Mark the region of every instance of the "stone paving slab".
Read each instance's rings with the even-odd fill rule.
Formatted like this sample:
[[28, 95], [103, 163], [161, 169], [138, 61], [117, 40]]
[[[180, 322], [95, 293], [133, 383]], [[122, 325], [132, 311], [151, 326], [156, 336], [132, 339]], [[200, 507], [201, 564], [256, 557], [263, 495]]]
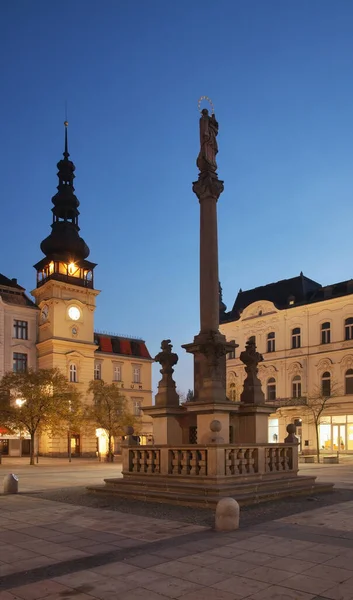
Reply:
[[[0, 528], [0, 570], [5, 569], [0, 581], [0, 600], [63, 600], [72, 598], [78, 600], [164, 600], [174, 598], [181, 600], [328, 600], [353, 600], [353, 502], [318, 509], [276, 521], [225, 534], [216, 533], [205, 528], [141, 517], [134, 517], [116, 512], [62, 505], [47, 501], [9, 496], [4, 503], [0, 500], [1, 521]], [[77, 539], [88, 543], [80, 549], [69, 546]], [[6, 568], [20, 564], [20, 570], [6, 573]], [[7, 527], [15, 523], [25, 523], [25, 529]], [[132, 542], [131, 546], [121, 546], [121, 542]], [[57, 546], [62, 546], [61, 552], [55, 552]], [[131, 524], [131, 536], [129, 532], [128, 519]], [[33, 541], [39, 546], [36, 550]]]

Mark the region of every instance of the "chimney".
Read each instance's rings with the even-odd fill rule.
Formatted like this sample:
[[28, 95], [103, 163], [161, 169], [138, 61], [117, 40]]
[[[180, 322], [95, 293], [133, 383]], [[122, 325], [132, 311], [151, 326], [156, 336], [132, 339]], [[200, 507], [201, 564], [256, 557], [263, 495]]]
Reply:
[[17, 285], [17, 278], [12, 278], [11, 281], [15, 284]]

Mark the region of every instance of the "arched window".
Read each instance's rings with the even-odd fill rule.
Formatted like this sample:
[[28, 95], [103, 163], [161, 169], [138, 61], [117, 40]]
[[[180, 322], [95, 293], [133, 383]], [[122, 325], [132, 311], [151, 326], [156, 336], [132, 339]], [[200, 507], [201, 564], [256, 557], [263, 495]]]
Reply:
[[348, 394], [353, 394], [353, 369], [348, 369], [345, 374], [345, 393]]
[[271, 377], [273, 378], [269, 378], [267, 382], [267, 401], [272, 401], [276, 399], [276, 382], [275, 378]]
[[77, 376], [77, 368], [75, 364], [71, 363], [69, 369], [69, 378], [70, 382], [74, 382], [75, 383], [78, 381]]
[[352, 317], [345, 319], [345, 340], [353, 340], [353, 317]]
[[235, 383], [230, 383], [229, 388], [229, 392], [230, 400], [235, 402], [236, 400], [236, 387]]
[[292, 329], [292, 345], [291, 343], [292, 349], [300, 348], [301, 346], [301, 331], [299, 327]]
[[100, 363], [96, 363], [94, 367], [94, 379], [96, 380], [100, 380], [101, 378], [101, 365]]
[[267, 336], [267, 352], [274, 352], [275, 350], [275, 332], [270, 332]]
[[321, 344], [327, 344], [331, 342], [330, 327], [330, 323], [328, 322], [326, 322], [321, 325]]
[[292, 398], [301, 398], [301, 377], [298, 375], [296, 375], [292, 380]]
[[329, 372], [324, 372], [321, 379], [321, 387], [322, 395], [325, 397], [329, 397], [331, 394], [331, 376]]

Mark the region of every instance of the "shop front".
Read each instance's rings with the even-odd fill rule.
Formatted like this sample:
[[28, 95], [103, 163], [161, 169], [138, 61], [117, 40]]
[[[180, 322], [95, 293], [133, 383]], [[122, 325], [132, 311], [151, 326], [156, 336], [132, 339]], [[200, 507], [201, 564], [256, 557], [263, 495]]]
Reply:
[[335, 415], [322, 417], [319, 427], [319, 443], [321, 452], [330, 452], [353, 453], [353, 415]]

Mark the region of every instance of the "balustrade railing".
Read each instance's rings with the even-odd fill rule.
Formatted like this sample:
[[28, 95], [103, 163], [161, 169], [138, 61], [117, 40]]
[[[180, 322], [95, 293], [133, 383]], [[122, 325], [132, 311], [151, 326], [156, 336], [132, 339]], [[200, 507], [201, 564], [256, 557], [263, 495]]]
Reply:
[[257, 444], [240, 446], [215, 444], [209, 446], [193, 445], [173, 447], [165, 446], [153, 446], [149, 448], [134, 447], [130, 446], [123, 449], [123, 475], [157, 475], [177, 477], [226, 477], [224, 478], [263, 475], [274, 475], [283, 472], [291, 472], [296, 473], [298, 469], [298, 446], [289, 444]]

